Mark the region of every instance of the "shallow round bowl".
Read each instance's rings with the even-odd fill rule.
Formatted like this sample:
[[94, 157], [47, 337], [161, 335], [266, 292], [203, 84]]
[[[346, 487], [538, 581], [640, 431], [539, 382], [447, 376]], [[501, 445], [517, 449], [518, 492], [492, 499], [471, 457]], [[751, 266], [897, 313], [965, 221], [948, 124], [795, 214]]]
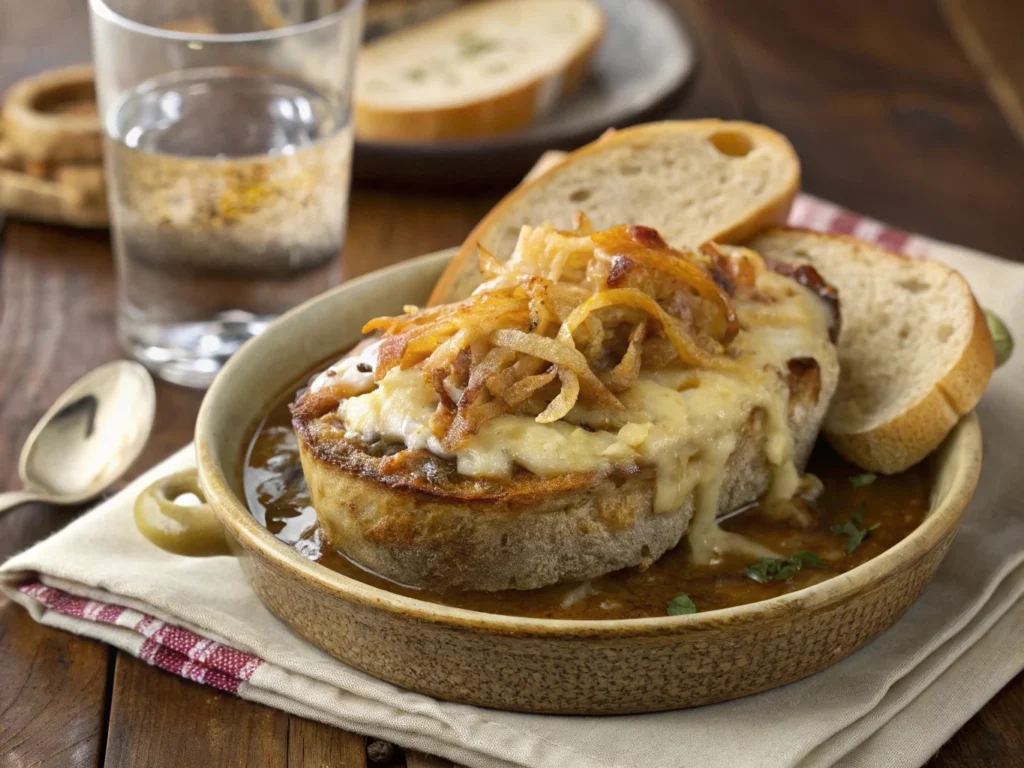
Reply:
[[200, 484], [254, 590], [277, 616], [310, 642], [352, 666], [397, 685], [440, 698], [511, 710], [557, 713], [635, 713], [701, 705], [751, 694], [805, 677], [839, 661], [873, 639], [906, 610], [929, 581], [952, 540], [977, 482], [981, 460], [981, 436], [973, 414], [957, 427], [933, 460], [935, 479], [930, 514], [909, 537], [871, 561], [823, 583], [767, 601], [694, 615], [633, 620], [577, 621], [508, 617], [447, 607], [405, 597], [350, 579], [304, 558], [261, 526], [245, 507], [241, 468], [248, 442], [260, 418], [299, 375], [358, 341], [360, 325], [373, 316], [401, 313], [403, 305], [423, 303], [451, 254], [447, 252], [412, 260], [353, 281], [311, 301], [284, 316], [235, 355], [208, 391], [198, 418], [196, 440]]

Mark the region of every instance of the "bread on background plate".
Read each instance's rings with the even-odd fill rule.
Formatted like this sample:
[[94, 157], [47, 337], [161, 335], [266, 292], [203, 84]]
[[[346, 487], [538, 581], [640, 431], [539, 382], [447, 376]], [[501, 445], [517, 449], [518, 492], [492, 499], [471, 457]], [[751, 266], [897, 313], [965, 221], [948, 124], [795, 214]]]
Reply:
[[605, 16], [594, 0], [494, 0], [469, 4], [425, 22], [405, 28], [365, 45], [359, 54], [355, 99], [356, 136], [363, 141], [411, 143], [487, 137], [521, 130], [546, 113], [581, 83], [591, 58], [604, 34]]
[[654, 228], [675, 248], [696, 247], [707, 241], [739, 243], [772, 223], [783, 223], [800, 185], [800, 163], [788, 139], [767, 127], [739, 121], [701, 120], [656, 122], [616, 131], [575, 151], [543, 173], [513, 190], [488, 213], [471, 233], [436, 285], [428, 303], [437, 304], [466, 298], [480, 282], [476, 248], [482, 246], [501, 259], [511, 252], [522, 225], [548, 223], [568, 229], [577, 210], [585, 212], [598, 230], [622, 224], [638, 224]]

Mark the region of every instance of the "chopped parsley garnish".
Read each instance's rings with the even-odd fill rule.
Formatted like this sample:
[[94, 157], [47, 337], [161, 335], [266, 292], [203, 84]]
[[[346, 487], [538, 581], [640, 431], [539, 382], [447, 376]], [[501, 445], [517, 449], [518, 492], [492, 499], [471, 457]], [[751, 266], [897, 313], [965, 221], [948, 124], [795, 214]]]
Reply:
[[689, 595], [685, 593], [680, 593], [667, 602], [667, 612], [669, 616], [686, 615], [693, 614], [699, 612]]
[[862, 503], [854, 515], [846, 522], [840, 525], [833, 525], [830, 530], [833, 534], [847, 536], [846, 555], [851, 555], [870, 533], [879, 527], [879, 523], [866, 527], [864, 521], [866, 504]]
[[808, 551], [800, 551], [785, 559], [771, 558], [764, 558], [746, 568], [744, 572], [747, 577], [759, 583], [766, 583], [776, 581], [787, 581], [793, 578], [798, 571], [805, 567], [823, 568], [824, 564], [814, 552]]
[[858, 475], [852, 476], [849, 479], [850, 485], [855, 488], [861, 488], [866, 487], [874, 483], [878, 476], [870, 472]]
[[818, 556], [812, 551], [798, 551], [792, 555], [791, 559], [795, 558], [801, 561], [805, 565], [815, 568], [825, 568], [824, 564]]

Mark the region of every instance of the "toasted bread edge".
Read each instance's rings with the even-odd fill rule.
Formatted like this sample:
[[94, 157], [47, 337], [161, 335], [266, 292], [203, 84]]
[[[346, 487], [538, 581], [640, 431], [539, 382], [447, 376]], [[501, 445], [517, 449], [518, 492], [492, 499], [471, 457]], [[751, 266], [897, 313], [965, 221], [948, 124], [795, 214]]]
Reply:
[[570, 165], [587, 159], [607, 148], [624, 143], [639, 142], [653, 134], [665, 132], [705, 133], [725, 129], [745, 132], [759, 143], [773, 145], [783, 153], [790, 156], [792, 167], [789, 181], [771, 200], [754, 208], [734, 222], [708, 239], [729, 243], [737, 243], [749, 238], [770, 225], [784, 222], [789, 209], [800, 187], [800, 165], [794, 149], [784, 136], [767, 127], [749, 122], [708, 119], [689, 121], [667, 121], [636, 126], [615, 132], [572, 152], [538, 176], [518, 186], [503, 198], [472, 230], [437, 282], [428, 302], [430, 306], [462, 299], [458, 289], [477, 272], [477, 243], [483, 239], [483, 233], [498, 225], [509, 205], [532, 193]]

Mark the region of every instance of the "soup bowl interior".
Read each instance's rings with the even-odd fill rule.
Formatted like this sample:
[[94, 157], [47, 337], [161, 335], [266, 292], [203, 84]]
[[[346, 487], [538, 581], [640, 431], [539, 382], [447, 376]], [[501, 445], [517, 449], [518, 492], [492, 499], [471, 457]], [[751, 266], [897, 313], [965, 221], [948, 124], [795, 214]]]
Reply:
[[200, 483], [253, 587], [269, 608], [303, 637], [344, 662], [390, 682], [440, 698], [519, 711], [596, 714], [655, 711], [704, 704], [754, 693], [804, 677], [844, 658], [886, 629], [913, 601], [931, 577], [952, 540], [977, 481], [981, 455], [980, 431], [973, 414], [961, 423], [932, 460], [935, 472], [931, 509], [926, 519], [910, 536], [872, 560], [823, 583], [762, 602], [694, 615], [625, 620], [581, 621], [511, 617], [464, 610], [402, 596], [344, 576], [307, 559], [269, 533], [246, 508], [241, 474], [248, 442], [260, 419], [300, 375], [359, 341], [361, 325], [374, 316], [400, 313], [404, 305], [423, 303], [453, 251], [418, 258], [344, 284], [283, 316], [230, 360], [205, 397], [197, 422], [196, 445]]

